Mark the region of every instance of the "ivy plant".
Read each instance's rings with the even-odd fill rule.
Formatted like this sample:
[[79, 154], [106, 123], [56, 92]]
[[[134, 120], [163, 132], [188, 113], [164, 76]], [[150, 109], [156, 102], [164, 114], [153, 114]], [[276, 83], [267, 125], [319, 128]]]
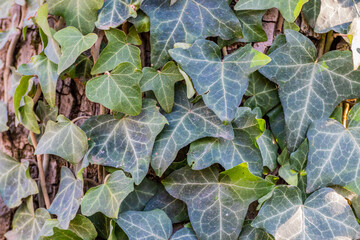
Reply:
[[[25, 38], [28, 30], [37, 36], [42, 47], [28, 62], [17, 66], [0, 62], [0, 67], [5, 68], [4, 97], [0, 103], [0, 133], [11, 135], [11, 129], [23, 127], [29, 132], [29, 143], [34, 147], [34, 159], [19, 159], [14, 152], [0, 152], [0, 197], [6, 206], [14, 209], [11, 228], [4, 236], [9, 240], [80, 239], [216, 240], [325, 239], [360, 239], [359, 211], [360, 179], [360, 75], [360, 11], [360, 2], [351, 0], [241, 0], [235, 1], [203, 0], [5, 0], [0, 3], [0, 18], [9, 18], [13, 4], [21, 6], [20, 17], [12, 16], [10, 26], [0, 32], [0, 50], [10, 42], [6, 61], [11, 58], [22, 32]], [[83, 89], [82, 94], [100, 110], [98, 115], [73, 117], [58, 107], [57, 85], [66, 79], [74, 82]], [[58, 187], [50, 196], [43, 160], [53, 158], [61, 167]], [[262, 26], [262, 19], [269, 9], [279, 14], [276, 37], [272, 40]], [[345, 38], [351, 51], [336, 49], [334, 37]], [[261, 51], [254, 43], [272, 41], [272, 47]], [[93, 179], [84, 178], [85, 172], [96, 169], [98, 175]]]

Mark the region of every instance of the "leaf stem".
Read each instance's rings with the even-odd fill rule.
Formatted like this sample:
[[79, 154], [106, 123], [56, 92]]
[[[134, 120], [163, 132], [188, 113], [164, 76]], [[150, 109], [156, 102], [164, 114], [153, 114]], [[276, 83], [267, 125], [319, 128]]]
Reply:
[[89, 116], [80, 116], [76, 118], [71, 121], [72, 123], [76, 123], [74, 122], [78, 121], [82, 119], [87, 119], [91, 117]]
[[350, 104], [348, 102], [344, 102], [344, 107], [342, 119], [342, 123], [345, 128], [347, 128], [347, 119], [350, 107]]
[[[43, 195], [45, 203], [46, 208], [49, 209], [50, 205], [50, 201], [46, 187], [46, 182], [45, 175], [43, 167], [42, 156], [40, 155], [36, 155], [37, 159], [37, 163], [39, 171], [40, 182], [41, 188]], [[37, 142], [36, 138], [35, 133], [31, 131], [30, 134], [31, 140], [33, 145], [36, 150], [37, 147]]]

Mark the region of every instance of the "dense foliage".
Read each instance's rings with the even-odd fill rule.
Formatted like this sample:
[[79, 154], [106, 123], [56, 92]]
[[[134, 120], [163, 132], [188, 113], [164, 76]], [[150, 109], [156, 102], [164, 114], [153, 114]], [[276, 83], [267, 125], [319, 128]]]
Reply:
[[[37, 239], [170, 239], [174, 240], [211, 239], [360, 239], [360, 105], [356, 100], [360, 95], [360, 2], [356, 0], [113, 0], [2, 0], [0, 4], [0, 18], [7, 18], [12, 4], [23, 6], [20, 24], [0, 32], [0, 49], [32, 28], [37, 30], [42, 42], [41, 53], [16, 69], [5, 63], [5, 71], [12, 69], [11, 88], [5, 83], [4, 101], [0, 101], [0, 132], [8, 131], [8, 111], [13, 108], [17, 121], [30, 131], [29, 140], [34, 147], [40, 177], [32, 180], [28, 162], [0, 152], [0, 196], [8, 207], [17, 208], [12, 223], [12, 230], [5, 234], [8, 240]], [[87, 99], [101, 105], [100, 115], [69, 119], [58, 113], [56, 102], [56, 84], [67, 77], [84, 84]], [[264, 14], [270, 8], [277, 8], [281, 14], [283, 34], [278, 34], [267, 54], [254, 49], [251, 43], [267, 41], [267, 36], [261, 25]], [[67, 166], [62, 166], [59, 189], [54, 199], [50, 199], [47, 193], [42, 159], [48, 155], [54, 155], [68, 161]], [[83, 171], [90, 165], [98, 165], [108, 174], [90, 189], [85, 189]], [[295, 23], [300, 15], [315, 32], [322, 35], [318, 46]], [[334, 32], [348, 41], [352, 51], [338, 51], [331, 45]], [[145, 53], [140, 33], [150, 35], [151, 65], [145, 66]], [[46, 205], [35, 209], [33, 198], [36, 194]], [[255, 217], [247, 216], [250, 204]], [[228, 52], [229, 45], [236, 46], [236, 51]], [[8, 104], [11, 96], [14, 104]]]

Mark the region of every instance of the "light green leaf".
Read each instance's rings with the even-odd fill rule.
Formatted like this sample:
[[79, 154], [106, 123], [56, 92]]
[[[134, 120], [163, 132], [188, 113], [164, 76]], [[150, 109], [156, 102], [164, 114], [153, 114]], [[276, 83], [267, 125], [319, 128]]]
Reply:
[[32, 76], [22, 76], [19, 83], [15, 90], [14, 95], [14, 110], [16, 118], [19, 119], [19, 110], [20, 106], [24, 104], [23, 102], [23, 98], [30, 90], [33, 84], [33, 81], [31, 80]]
[[40, 231], [46, 220], [51, 219], [50, 215], [45, 208], [39, 208], [34, 211], [33, 201], [33, 197], [28, 197], [24, 203], [19, 207], [15, 213], [12, 223], [12, 230], [6, 233], [5, 236], [8, 240], [23, 240], [36, 239], [36, 237]]
[[91, 118], [86, 121], [82, 126], [89, 139], [89, 151], [87, 155], [89, 162], [106, 166], [110, 166], [123, 169], [127, 172], [130, 172], [136, 184], [140, 183], [148, 171], [151, 154], [155, 138], [163, 128], [166, 122], [165, 117], [160, 114], [155, 101], [148, 99], [144, 99], [143, 103], [143, 107], [140, 114], [134, 117], [130, 116], [126, 116], [118, 120], [110, 115], [105, 115]]
[[34, 104], [33, 100], [32, 98], [28, 96], [24, 96], [23, 98], [24, 102], [24, 105], [19, 108], [19, 119], [22, 125], [23, 125], [29, 130], [37, 134], [40, 134], [40, 130], [38, 124], [36, 116], [33, 110]]
[[107, 0], [99, 12], [97, 22], [95, 23], [96, 27], [100, 29], [107, 30], [111, 28], [115, 28], [124, 22], [130, 17], [136, 18], [137, 14], [136, 11], [139, 7], [141, 3], [141, 0]]
[[150, 20], [149, 18], [143, 11], [139, 10], [137, 12], [137, 17], [135, 18], [131, 18], [127, 20], [134, 25], [138, 33], [149, 32], [150, 30]]
[[169, 51], [171, 57], [179, 63], [182, 68], [191, 78], [198, 93], [202, 95], [205, 103], [210, 109], [214, 111], [221, 120], [227, 123], [231, 122], [234, 118], [237, 108], [240, 104], [244, 93], [247, 88], [250, 74], [269, 62], [271, 60], [267, 56], [253, 49], [250, 45], [240, 48], [232, 54], [228, 55], [221, 59], [221, 49], [213, 42], [205, 40], [197, 40], [190, 48], [186, 49], [176, 48]]
[[271, 171], [275, 170], [277, 163], [276, 161], [278, 154], [277, 155], [278, 150], [278, 146], [270, 130], [266, 129], [265, 129], [264, 133], [258, 138], [256, 139], [256, 143], [258, 144], [261, 154], [263, 161], [263, 166], [267, 166]]
[[170, 239], [171, 240], [198, 240], [197, 236], [196, 238], [196, 233], [194, 231], [191, 226], [191, 224], [185, 224], [183, 228], [175, 232]]
[[[95, 26], [95, 22], [97, 18], [97, 12], [103, 5], [103, 0], [48, 0], [48, 6], [50, 14], [64, 17], [67, 26], [73, 26], [79, 29], [82, 34], [87, 34], [92, 32]], [[71, 33], [68, 37], [72, 37]]]
[[278, 8], [282, 16], [289, 22], [294, 22], [299, 15], [301, 11], [302, 7], [308, 0], [270, 0], [266, 1], [260, 0], [239, 0], [233, 9], [238, 10], [266, 10], [272, 8]]
[[102, 185], [89, 189], [86, 193], [82, 200], [81, 205], [81, 210], [84, 215], [88, 216], [92, 215], [97, 212], [101, 212], [105, 215], [110, 218], [117, 218], [121, 202], [126, 198], [128, 194], [134, 190], [133, 179], [126, 177], [123, 171], [119, 170], [120, 171], [116, 171], [106, 178], [106, 180]]
[[[61, 52], [62, 54], [59, 61], [57, 73], [60, 74], [74, 63], [80, 54], [85, 51], [92, 47], [92, 46], [97, 40], [97, 35], [93, 33], [89, 33], [88, 35], [82, 35], [80, 31], [74, 27], [67, 27], [55, 33], [54, 37], [56, 41], [58, 41], [61, 46]], [[76, 2], [81, 0], [70, 0]], [[67, 0], [60, 0], [61, 3]]]
[[258, 72], [255, 72], [250, 75], [249, 85], [244, 95], [248, 97], [244, 103], [244, 106], [252, 108], [259, 107], [261, 110], [263, 116], [281, 102], [278, 96], [277, 86], [273, 83], [268, 80], [262, 75]]
[[328, 188], [324, 188], [314, 193], [303, 202], [300, 191], [297, 187], [289, 186], [281, 186], [274, 189], [273, 197], [264, 204], [255, 220], [251, 223], [253, 227], [262, 228], [275, 237], [275, 239], [286, 239], [290, 240], [295, 239], [356, 239], [359, 237], [360, 227], [356, 220], [354, 215], [346, 200], [332, 189]]
[[168, 240], [171, 235], [173, 230], [171, 221], [165, 213], [164, 211], [157, 209], [145, 212], [135, 211], [128, 211], [120, 214], [118, 219], [116, 220], [117, 224], [121, 227], [128, 236], [130, 240], [144, 239], [151, 240]]
[[183, 71], [179, 65], [178, 66], [179, 72], [180, 72], [184, 79], [186, 84], [187, 94], [188, 99], [192, 98], [196, 93], [195, 89], [194, 89], [192, 81], [188, 75]]
[[252, 227], [250, 221], [246, 221], [244, 224], [243, 228], [239, 237], [238, 240], [274, 240], [274, 237], [262, 229]]
[[350, 51], [331, 51], [325, 54], [317, 61], [317, 50], [312, 41], [300, 33], [290, 30], [285, 30], [287, 43], [270, 54], [272, 61], [259, 71], [269, 79], [279, 85], [279, 94], [284, 110], [286, 126], [286, 135], [287, 146], [290, 152], [295, 151], [300, 145], [304, 141], [308, 127], [314, 121], [325, 117], [329, 117], [334, 109], [343, 100], [360, 96], [360, 71], [353, 71]]
[[25, 161], [22, 163], [15, 159], [5, 154], [0, 151], [0, 167], [2, 171], [0, 178], [0, 193], [1, 197], [4, 202], [9, 208], [13, 208], [19, 206], [21, 203], [21, 199], [37, 193], [38, 193], [37, 183], [31, 178], [29, 170], [29, 162]]
[[173, 107], [174, 101], [174, 87], [175, 83], [184, 79], [183, 75], [180, 73], [178, 68], [174, 62], [168, 62], [162, 69], [161, 71], [157, 71], [156, 69], [147, 67], [143, 69], [143, 76], [140, 83], [142, 92], [148, 91], [152, 90], [154, 92], [157, 99], [160, 105], [165, 112], [170, 113]]
[[86, 85], [86, 95], [90, 101], [97, 102], [112, 110], [128, 114], [128, 115], [135, 116], [139, 114], [141, 110], [142, 98], [140, 88], [140, 81], [143, 74], [139, 69], [132, 64], [126, 62], [118, 65], [111, 73], [107, 73], [101, 76], [91, 79]]
[[88, 148], [88, 141], [85, 133], [77, 126], [69, 120], [62, 115], [57, 116], [57, 123], [50, 120], [47, 124], [45, 132], [40, 141], [36, 149], [35, 154], [52, 154], [63, 158], [73, 164], [79, 163], [85, 154]]
[[187, 100], [185, 85], [180, 83], [175, 87], [175, 102], [173, 110], [170, 114], [166, 114], [165, 116], [169, 123], [159, 135], [156, 139], [152, 155], [151, 165], [157, 175], [160, 177], [174, 160], [179, 150], [194, 141], [206, 137], [221, 137], [225, 139], [230, 140], [234, 138], [233, 130], [231, 125], [225, 126], [210, 109], [208, 109], [202, 101], [193, 104]]
[[140, 50], [138, 47], [132, 45], [127, 42], [127, 37], [123, 31], [116, 29], [112, 29], [105, 32], [106, 36], [108, 40], [108, 44], [101, 53], [99, 57], [91, 71], [91, 74], [96, 74], [111, 70], [121, 63], [128, 62], [134, 64], [137, 68], [141, 69]]
[[56, 215], [59, 222], [59, 226], [64, 229], [68, 228], [71, 220], [74, 219], [79, 208], [83, 194], [83, 183], [81, 179], [76, 179], [74, 175], [71, 170], [64, 166], [61, 169], [61, 179], [59, 188], [58, 192], [49, 209], [49, 212]]
[[0, 101], [0, 133], [8, 130], [9, 129], [7, 125], [8, 119], [7, 105], [4, 102]]
[[264, 130], [265, 122], [264, 120], [257, 119], [256, 111], [251, 111], [251, 108], [241, 107], [238, 110], [232, 125], [234, 132], [234, 140], [227, 140], [220, 138], [205, 138], [191, 143], [187, 158], [188, 164], [195, 170], [200, 170], [209, 167], [214, 164], [217, 163], [221, 164], [225, 169], [230, 169], [244, 162], [249, 163], [249, 170], [255, 175], [262, 176], [263, 168], [263, 163], [259, 149], [255, 146], [256, 138], [262, 134]]
[[250, 203], [265, 195], [272, 190], [274, 184], [253, 175], [248, 171], [247, 163], [243, 163], [235, 167], [220, 174], [216, 165], [201, 171], [195, 171], [187, 167], [174, 171], [162, 182], [166, 189], [172, 196], [181, 200], [187, 203], [190, 220], [195, 231], [199, 239], [236, 239], [241, 231], [241, 227]]
[[320, 12], [321, 2], [321, 0], [309, 0], [308, 2], [303, 5], [302, 12], [308, 24], [313, 28], [315, 28], [316, 21]]
[[42, 92], [46, 100], [51, 107], [55, 107], [56, 88], [56, 84], [59, 76], [57, 73], [57, 65], [49, 60], [46, 56], [40, 54], [32, 57], [30, 64], [22, 64], [18, 69], [19, 72], [25, 75], [37, 75], [40, 83]]
[[241, 36], [241, 30], [239, 21], [228, 5], [225, 1], [211, 0], [204, 1], [196, 0], [186, 0], [178, 1], [170, 7], [170, 0], [145, 0], [142, 4], [141, 9], [149, 16], [151, 24], [151, 60], [153, 67], [157, 69], [164, 65], [170, 58], [168, 50], [174, 47], [174, 44], [180, 42], [192, 43], [196, 40], [212, 36], [219, 36], [223, 39], [227, 40]]
[[125, 233], [120, 227], [114, 220], [111, 220], [110, 223], [110, 233], [107, 239], [108, 240], [127, 240], [129, 239]]
[[144, 209], [144, 211], [150, 211], [156, 209], [160, 209], [164, 211], [171, 220], [173, 224], [178, 223], [184, 222], [189, 220], [187, 212], [187, 209], [186, 204], [178, 199], [174, 198], [162, 187], [153, 198], [150, 199], [147, 203]]

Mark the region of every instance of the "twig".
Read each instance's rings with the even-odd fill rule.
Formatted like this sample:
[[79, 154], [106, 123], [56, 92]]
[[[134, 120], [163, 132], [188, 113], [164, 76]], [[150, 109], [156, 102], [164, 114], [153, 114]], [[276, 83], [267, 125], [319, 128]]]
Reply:
[[99, 183], [92, 179], [88, 178], [84, 178], [84, 181], [88, 182], [95, 186], [101, 185]]
[[[45, 175], [43, 167], [42, 156], [40, 155], [36, 155], [37, 159], [37, 163], [39, 171], [40, 182], [41, 188], [43, 195], [45, 203], [46, 208], [49, 209], [50, 205], [50, 201], [46, 187], [46, 182]], [[31, 131], [30, 134], [31, 140], [33, 145], [36, 150], [37, 147], [37, 142], [36, 138], [35, 133]]]
[[72, 123], [76, 123], [74, 122], [78, 121], [82, 119], [87, 119], [91, 117], [89, 116], [80, 116], [76, 118], [71, 121]]
[[100, 55], [100, 51], [101, 43], [103, 39], [104, 35], [104, 31], [100, 31], [98, 34], [98, 38], [96, 42], [91, 48], [91, 54], [93, 58], [94, 64], [95, 64], [98, 59], [99, 55]]
[[347, 128], [347, 119], [350, 107], [350, 104], [346, 102], [344, 103], [344, 107], [342, 119], [342, 123], [345, 128]]
[[40, 84], [38, 84], [37, 87], [35, 95], [33, 98], [34, 105], [37, 103], [41, 95], [41, 93], [42, 93]]
[[228, 55], [227, 48], [226, 46], [222, 48], [222, 52], [224, 57]]
[[326, 53], [330, 51], [331, 49], [332, 44], [334, 39], [334, 35], [332, 29], [331, 31], [327, 33], [326, 41], [325, 50], [324, 48], [324, 53]]
[[279, 34], [282, 33], [283, 26], [284, 22], [284, 19], [280, 12], [279, 11], [279, 15], [278, 20], [276, 26], [276, 30], [275, 32], [277, 36]]
[[325, 50], [326, 40], [326, 34], [322, 34], [321, 37], [321, 39], [318, 46], [318, 56], [316, 62], [323, 56]]

